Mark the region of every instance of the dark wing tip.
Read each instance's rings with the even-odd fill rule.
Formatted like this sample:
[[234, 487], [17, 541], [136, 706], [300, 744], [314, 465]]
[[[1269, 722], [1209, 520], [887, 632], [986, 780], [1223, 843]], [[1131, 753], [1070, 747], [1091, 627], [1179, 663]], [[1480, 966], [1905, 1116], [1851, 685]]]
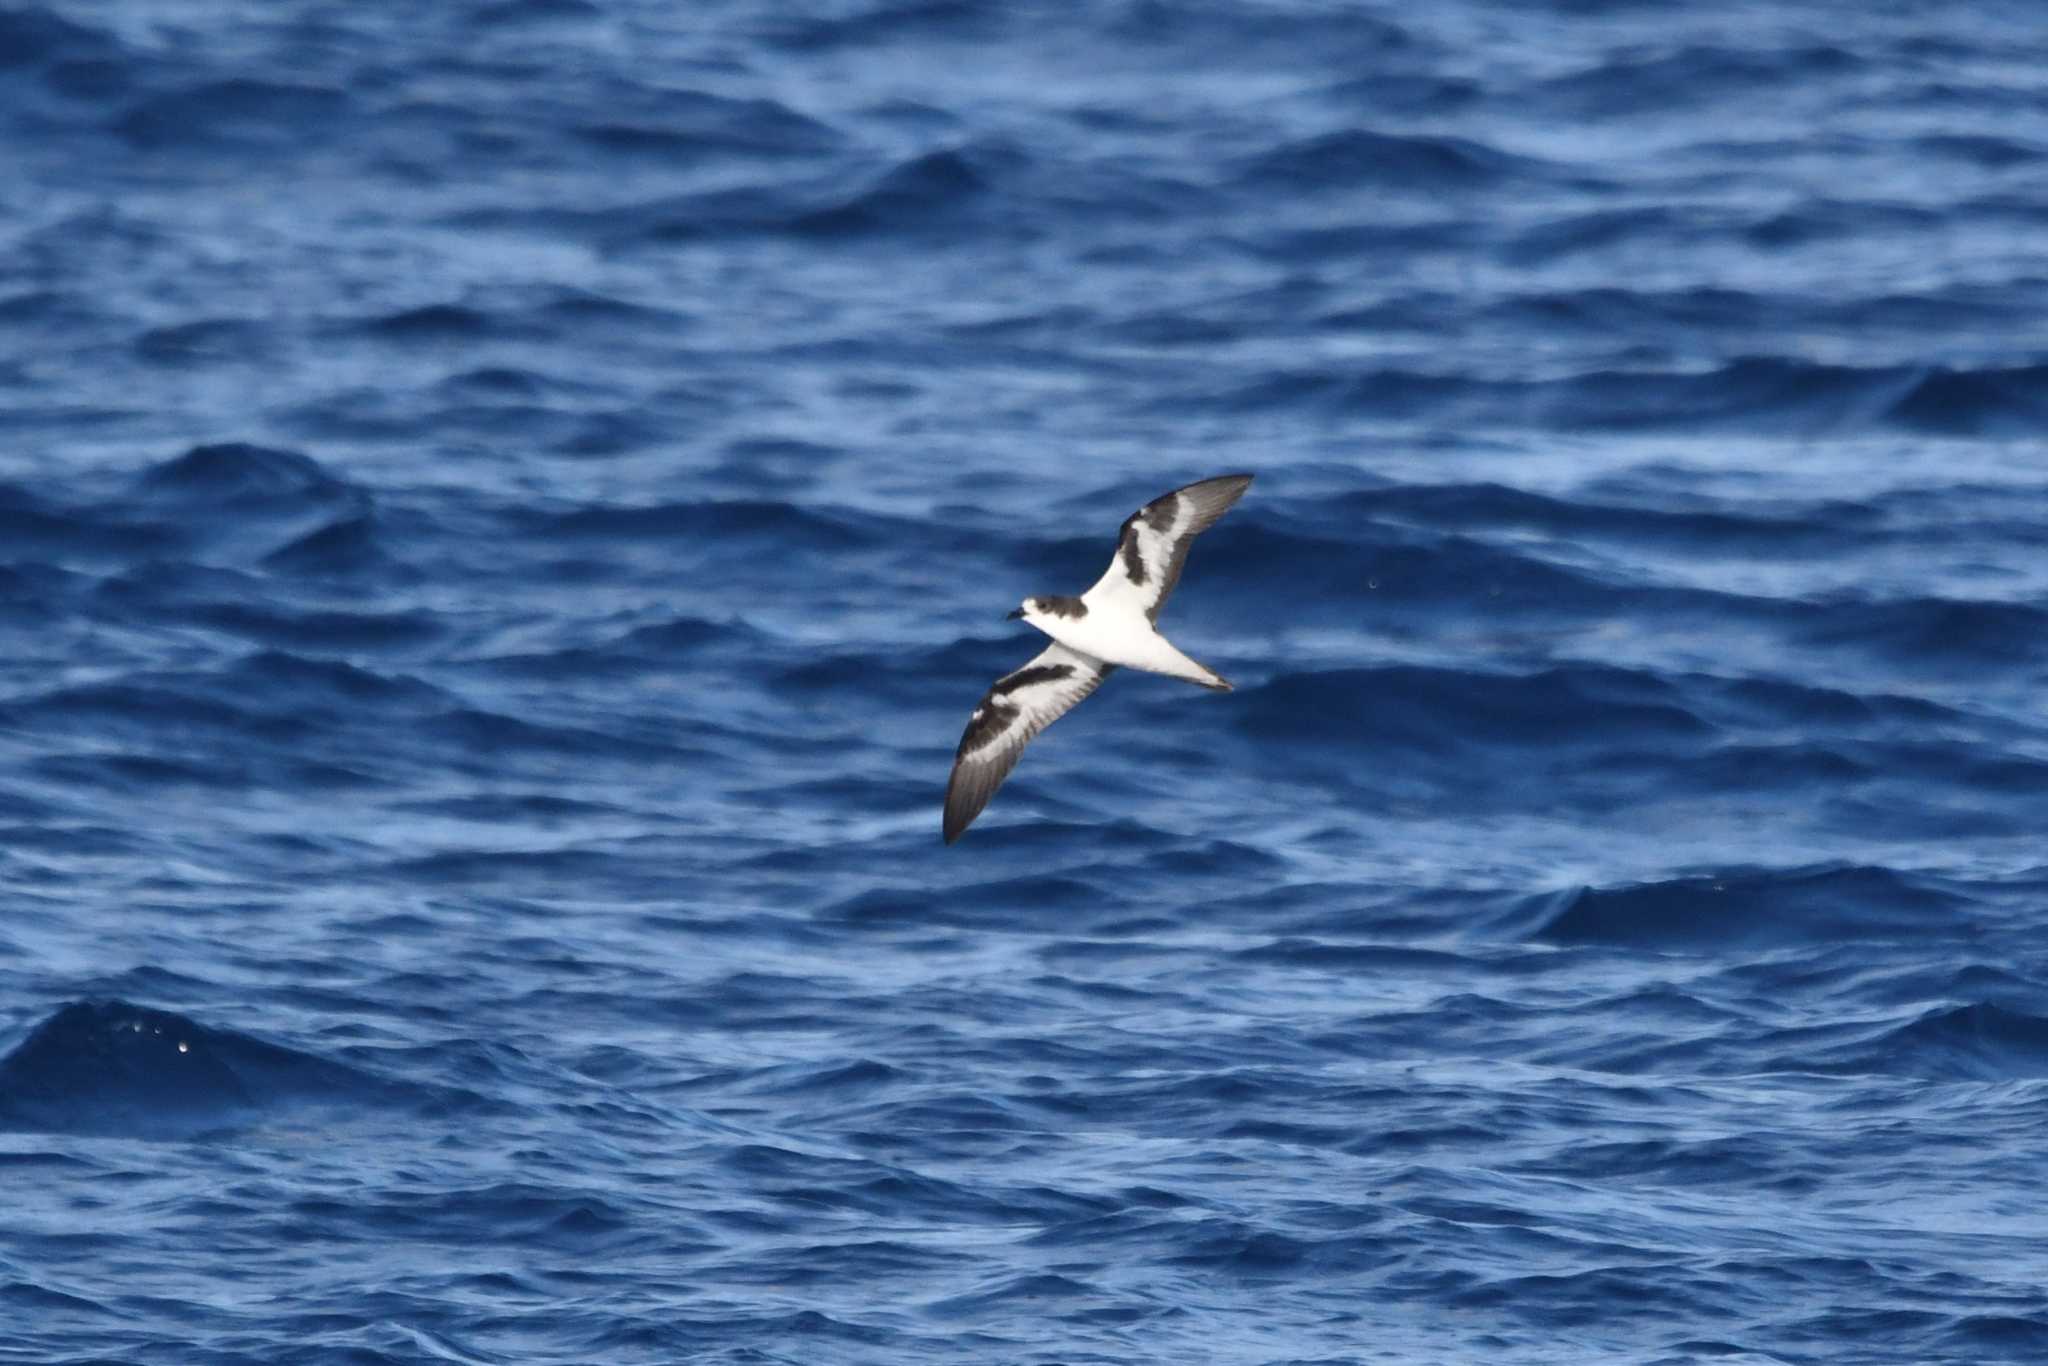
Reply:
[[959, 764], [957, 760], [949, 782], [943, 809], [942, 824], [943, 843], [949, 846], [956, 842], [972, 822], [978, 813], [978, 809], [970, 809], [972, 804], [965, 800], [961, 791]]
[[985, 809], [1001, 779], [990, 784], [985, 773], [969, 768], [969, 761], [963, 757], [957, 760], [949, 779], [943, 809], [942, 834], [945, 845], [953, 845]]
[[1184, 497], [1196, 513], [1195, 531], [1200, 531], [1212, 524], [1240, 498], [1253, 481], [1253, 474], [1245, 473], [1213, 477], [1184, 486], [1168, 497]]

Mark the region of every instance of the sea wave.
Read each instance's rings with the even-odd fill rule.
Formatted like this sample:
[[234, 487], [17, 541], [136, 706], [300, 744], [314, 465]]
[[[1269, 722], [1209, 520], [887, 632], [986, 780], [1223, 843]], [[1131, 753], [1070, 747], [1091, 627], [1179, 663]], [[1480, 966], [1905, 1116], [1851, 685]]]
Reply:
[[[1664, 3], [1360, 8], [1247, 0], [1019, 7], [974, 0], [670, 7], [564, 0], [346, 6], [0, 9], [0, 923], [0, 1319], [24, 1360], [1123, 1361], [2039, 1360], [2048, 1302], [2025, 1274], [2048, 1075], [2040, 831], [2048, 821], [2048, 483], [2043, 482], [2042, 41], [1972, 10], [1814, 10], [1764, 27]], [[1225, 470], [1257, 475], [1243, 501], [1193, 545], [1161, 628], [1237, 685], [1225, 695], [1125, 668], [1035, 740], [966, 838], [944, 846], [937, 807], [971, 708], [1045, 643], [1005, 611], [1110, 574], [1117, 526], [1159, 492]]]

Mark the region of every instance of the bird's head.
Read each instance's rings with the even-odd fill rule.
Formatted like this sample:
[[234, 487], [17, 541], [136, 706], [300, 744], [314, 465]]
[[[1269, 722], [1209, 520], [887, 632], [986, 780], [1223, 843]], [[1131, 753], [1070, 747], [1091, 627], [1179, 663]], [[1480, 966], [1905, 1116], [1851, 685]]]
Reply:
[[1040, 595], [1026, 598], [1018, 609], [1009, 614], [1010, 618], [1026, 620], [1051, 634], [1056, 634], [1055, 621], [1075, 621], [1088, 615], [1088, 607], [1080, 597]]

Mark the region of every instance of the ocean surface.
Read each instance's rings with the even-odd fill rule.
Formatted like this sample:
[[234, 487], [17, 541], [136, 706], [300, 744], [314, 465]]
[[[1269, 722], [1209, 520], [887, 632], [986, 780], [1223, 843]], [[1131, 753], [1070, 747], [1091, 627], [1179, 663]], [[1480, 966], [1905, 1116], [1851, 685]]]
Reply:
[[[460, 0], [431, 4], [105, 0], [0, 9], [0, 1363], [499, 1364], [1991, 1363], [2048, 1361], [2048, 19], [2035, 4], [1315, 3], [1310, 0]], [[1195, 550], [1162, 625], [1238, 687], [1226, 696], [1126, 670], [1044, 735], [959, 845], [940, 844], [940, 799], [967, 712], [1041, 641], [1007, 610], [1094, 581], [1130, 511], [1179, 483], [1244, 470], [1258, 482]]]

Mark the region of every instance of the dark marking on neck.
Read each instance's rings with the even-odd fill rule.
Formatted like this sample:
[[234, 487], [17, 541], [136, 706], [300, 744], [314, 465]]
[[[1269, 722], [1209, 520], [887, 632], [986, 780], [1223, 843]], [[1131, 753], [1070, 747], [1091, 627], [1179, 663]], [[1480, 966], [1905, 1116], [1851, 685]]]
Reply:
[[1088, 612], [1087, 606], [1079, 597], [1069, 596], [1044, 596], [1034, 600], [1041, 612], [1063, 618], [1078, 619], [1086, 616]]

